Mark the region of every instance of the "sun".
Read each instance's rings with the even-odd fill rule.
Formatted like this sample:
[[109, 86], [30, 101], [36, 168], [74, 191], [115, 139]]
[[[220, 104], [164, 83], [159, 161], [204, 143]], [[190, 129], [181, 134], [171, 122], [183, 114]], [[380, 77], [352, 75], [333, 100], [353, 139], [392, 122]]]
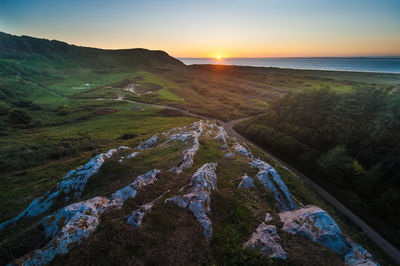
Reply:
[[221, 55], [217, 55], [216, 59], [217, 57], [217, 60], [219, 60], [221, 59]]

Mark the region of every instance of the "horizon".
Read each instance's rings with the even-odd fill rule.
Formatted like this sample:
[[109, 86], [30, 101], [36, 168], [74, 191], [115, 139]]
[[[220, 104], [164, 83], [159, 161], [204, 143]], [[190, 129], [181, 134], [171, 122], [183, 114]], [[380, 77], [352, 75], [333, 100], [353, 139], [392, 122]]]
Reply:
[[118, 5], [101, 0], [97, 1], [91, 0], [81, 3], [75, 0], [64, 3], [58, 3], [48, 0], [35, 1], [31, 0], [15, 1], [5, 0], [0, 3], [0, 30], [13, 34], [60, 40], [74, 45], [104, 49], [128, 49], [132, 47], [142, 47], [153, 50], [162, 50], [177, 58], [215, 58], [218, 54], [223, 58], [299, 58], [322, 57], [400, 57], [400, 2], [393, 0], [366, 0], [336, 1], [302, 0], [280, 1], [241, 0], [212, 2], [208, 0], [200, 3], [180, 0], [172, 0], [167, 3], [157, 0], [153, 0], [145, 2], [120, 0]]

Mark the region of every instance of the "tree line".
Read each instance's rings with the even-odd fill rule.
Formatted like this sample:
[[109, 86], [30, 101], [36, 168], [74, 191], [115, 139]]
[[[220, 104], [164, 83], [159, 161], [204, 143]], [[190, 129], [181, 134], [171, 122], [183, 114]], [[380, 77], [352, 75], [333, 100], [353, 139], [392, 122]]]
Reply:
[[352, 92], [339, 94], [328, 89], [312, 90], [288, 93], [274, 102], [266, 114], [237, 125], [237, 130], [251, 139], [274, 152], [304, 172], [326, 189], [380, 232], [395, 245], [400, 246], [400, 168], [400, 94], [399, 89], [393, 86], [383, 87], [365, 86]]

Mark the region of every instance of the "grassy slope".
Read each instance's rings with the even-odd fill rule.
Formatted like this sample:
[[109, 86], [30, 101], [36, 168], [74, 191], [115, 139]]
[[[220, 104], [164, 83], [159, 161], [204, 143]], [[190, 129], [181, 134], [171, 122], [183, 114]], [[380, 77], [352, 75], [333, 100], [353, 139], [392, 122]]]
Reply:
[[[201, 147], [196, 155], [193, 167], [178, 175], [165, 171], [180, 162], [183, 150], [192, 145], [173, 142], [167, 145], [162, 145], [147, 151], [132, 159], [126, 160], [121, 164], [117, 162], [118, 158], [130, 151], [119, 152], [101, 168], [100, 172], [90, 179], [81, 198], [86, 199], [96, 196], [108, 196], [116, 190], [132, 182], [134, 177], [156, 167], [163, 170], [157, 182], [141, 190], [136, 198], [128, 201], [121, 210], [111, 212], [102, 217], [102, 224], [88, 240], [68, 254], [57, 258], [54, 265], [110, 264], [142, 263], [147, 264], [183, 264], [196, 265], [200, 263], [208, 264], [227, 265], [239, 264], [244, 262], [256, 265], [276, 264], [278, 262], [261, 257], [255, 252], [242, 248], [242, 243], [247, 240], [255, 228], [262, 222], [266, 212], [270, 212], [274, 218], [273, 224], [280, 225], [272, 194], [257, 181], [255, 190], [236, 190], [239, 180], [234, 180], [245, 172], [252, 176], [256, 173], [255, 169], [249, 166], [247, 158], [237, 155], [231, 159], [227, 159], [217, 140], [203, 136], [200, 140]], [[211, 244], [207, 245], [201, 228], [190, 212], [171, 204], [164, 205], [163, 199], [182, 193], [178, 190], [188, 183], [195, 169], [210, 161], [217, 162], [218, 189], [212, 194], [211, 216], [214, 230], [214, 237]], [[390, 261], [354, 226], [322, 200], [299, 179], [282, 167], [275, 165], [281, 175], [296, 199], [306, 204], [315, 204], [328, 211], [342, 228], [344, 233], [369, 250], [383, 265], [389, 265]], [[341, 265], [342, 258], [324, 247], [301, 237], [292, 236], [280, 230], [283, 248], [289, 252], [288, 264], [296, 264]], [[32, 247], [28, 244], [11, 246], [29, 234], [32, 238], [43, 239], [31, 226], [36, 220], [32, 220], [13, 227], [11, 231], [3, 235], [2, 250], [4, 259], [10, 256], [18, 257]], [[152, 200], [163, 194], [167, 189], [171, 190], [156, 205], [152, 213], [146, 216], [142, 228], [134, 229], [126, 224], [120, 219], [143, 204]], [[170, 126], [187, 124], [190, 120], [178, 120], [174, 119], [174, 123], [166, 122], [165, 126], [158, 125], [157, 129], [166, 130]], [[137, 145], [137, 139], [117, 142], [113, 146], [124, 144], [132, 146]], [[62, 167], [72, 168], [80, 163], [78, 161], [62, 162]], [[273, 164], [265, 155], [253, 149], [255, 155]], [[154, 124], [148, 128], [147, 137], [154, 133]], [[82, 155], [80, 162], [83, 163], [90, 157]], [[22, 191], [14, 194], [26, 199]], [[54, 179], [48, 184], [48, 188], [54, 185]], [[43, 180], [35, 183], [47, 183]]]

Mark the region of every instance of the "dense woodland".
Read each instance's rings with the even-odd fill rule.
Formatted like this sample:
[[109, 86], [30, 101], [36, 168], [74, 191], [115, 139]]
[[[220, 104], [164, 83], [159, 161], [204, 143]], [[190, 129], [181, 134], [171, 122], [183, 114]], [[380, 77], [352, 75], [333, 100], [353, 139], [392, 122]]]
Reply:
[[243, 134], [278, 154], [309, 175], [342, 202], [348, 206], [394, 244], [400, 247], [400, 216], [400, 154], [400, 91], [394, 87], [378, 88], [371, 86], [366, 86], [349, 93], [339, 94], [327, 89], [316, 90], [294, 93], [289, 93], [277, 100], [266, 114], [241, 124], [236, 128]]

